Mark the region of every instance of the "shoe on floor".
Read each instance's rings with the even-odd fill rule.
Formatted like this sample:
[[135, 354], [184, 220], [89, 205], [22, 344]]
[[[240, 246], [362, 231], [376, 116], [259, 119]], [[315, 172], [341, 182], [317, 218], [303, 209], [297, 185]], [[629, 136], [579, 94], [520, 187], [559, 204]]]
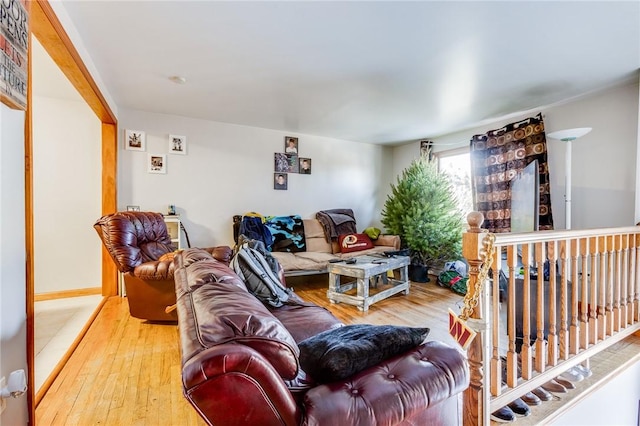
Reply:
[[593, 374], [593, 372], [588, 368], [580, 364], [579, 364], [574, 367], [574, 368], [580, 372], [585, 378], [591, 377]]
[[570, 382], [579, 382], [585, 379], [584, 375], [577, 369], [575, 368], [570, 368], [570, 369], [566, 371], [559, 375], [559, 377]]
[[564, 387], [568, 390], [572, 390], [576, 388], [576, 386], [571, 381], [563, 379], [562, 377], [556, 377], [554, 380]]
[[518, 398], [512, 402], [508, 404], [508, 406], [516, 415], [525, 417], [529, 415], [530, 415], [531, 411], [529, 407], [521, 398]]
[[491, 419], [497, 422], [504, 423], [509, 423], [515, 421], [516, 417], [515, 413], [507, 406], [506, 406], [497, 410], [491, 414]]
[[542, 388], [550, 392], [558, 394], [562, 394], [567, 393], [567, 389], [556, 381], [552, 379], [548, 382], [542, 385]]
[[547, 391], [541, 387], [532, 390], [532, 393], [536, 396], [542, 401], [551, 401], [553, 398], [552, 394]]
[[527, 392], [529, 393], [524, 394], [521, 398], [524, 402], [530, 406], [536, 406], [541, 405], [542, 401], [539, 397], [532, 392]]

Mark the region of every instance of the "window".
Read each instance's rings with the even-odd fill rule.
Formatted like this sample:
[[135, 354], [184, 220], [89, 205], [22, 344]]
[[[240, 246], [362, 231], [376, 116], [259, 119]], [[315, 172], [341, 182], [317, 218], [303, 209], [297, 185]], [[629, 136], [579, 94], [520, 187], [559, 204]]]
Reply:
[[473, 204], [471, 186], [471, 178], [470, 155], [468, 148], [463, 148], [435, 153], [438, 163], [438, 167], [439, 171], [449, 174], [453, 184], [456, 197], [460, 208], [463, 212], [465, 216], [473, 210]]

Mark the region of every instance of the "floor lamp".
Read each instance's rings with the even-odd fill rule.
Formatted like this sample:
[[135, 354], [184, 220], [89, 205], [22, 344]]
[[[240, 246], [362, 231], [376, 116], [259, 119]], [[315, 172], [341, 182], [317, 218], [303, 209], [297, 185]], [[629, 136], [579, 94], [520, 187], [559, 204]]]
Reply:
[[[571, 188], [572, 142], [590, 132], [593, 129], [589, 127], [587, 128], [575, 128], [558, 131], [546, 134], [550, 138], [560, 140], [566, 143], [565, 182], [565, 229], [571, 230]], [[580, 375], [584, 378], [592, 376], [592, 371], [587, 367], [579, 364], [573, 367], [563, 374], [569, 374], [564, 377], [572, 381], [581, 381]]]
[[550, 138], [560, 140], [566, 143], [565, 182], [565, 229], [571, 229], [571, 186], [572, 144], [574, 140], [583, 136], [590, 132], [593, 128], [577, 128], [562, 130], [546, 134]]

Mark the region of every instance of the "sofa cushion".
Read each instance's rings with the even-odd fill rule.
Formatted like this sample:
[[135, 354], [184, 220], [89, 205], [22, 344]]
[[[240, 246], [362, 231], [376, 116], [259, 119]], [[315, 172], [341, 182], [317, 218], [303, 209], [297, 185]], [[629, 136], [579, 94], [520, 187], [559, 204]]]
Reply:
[[389, 325], [377, 326], [365, 324], [355, 324], [328, 330], [297, 343], [300, 350], [300, 363], [305, 372], [318, 382], [323, 383], [338, 381], [377, 364], [384, 360], [407, 351], [423, 343], [429, 332], [430, 328], [421, 328]]
[[303, 222], [305, 231], [306, 249], [307, 252], [332, 253], [332, 248], [330, 243], [326, 240], [322, 224], [316, 219], [304, 219]]
[[348, 253], [370, 249], [374, 247], [374, 245], [369, 236], [363, 233], [354, 233], [350, 234], [344, 234], [339, 236], [339, 240], [340, 250], [341, 253]]
[[284, 325], [295, 340], [299, 342], [330, 329], [343, 326], [343, 323], [338, 320], [334, 315], [325, 308], [303, 300], [296, 294], [292, 293], [289, 303], [279, 308], [268, 308], [273, 314]]

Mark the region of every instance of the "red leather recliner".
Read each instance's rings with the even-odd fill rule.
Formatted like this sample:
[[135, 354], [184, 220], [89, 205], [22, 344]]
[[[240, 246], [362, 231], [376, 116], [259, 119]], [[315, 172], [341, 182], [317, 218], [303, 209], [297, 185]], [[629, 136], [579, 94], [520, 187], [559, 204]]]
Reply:
[[[126, 211], [106, 215], [97, 220], [94, 226], [105, 247], [114, 261], [119, 271], [123, 273], [127, 297], [131, 316], [152, 321], [177, 321], [175, 310], [166, 309], [176, 304], [173, 259], [176, 248], [173, 246], [162, 214], [153, 212], [132, 212]], [[232, 253], [230, 247], [220, 246], [205, 249], [217, 259], [228, 263]]]

